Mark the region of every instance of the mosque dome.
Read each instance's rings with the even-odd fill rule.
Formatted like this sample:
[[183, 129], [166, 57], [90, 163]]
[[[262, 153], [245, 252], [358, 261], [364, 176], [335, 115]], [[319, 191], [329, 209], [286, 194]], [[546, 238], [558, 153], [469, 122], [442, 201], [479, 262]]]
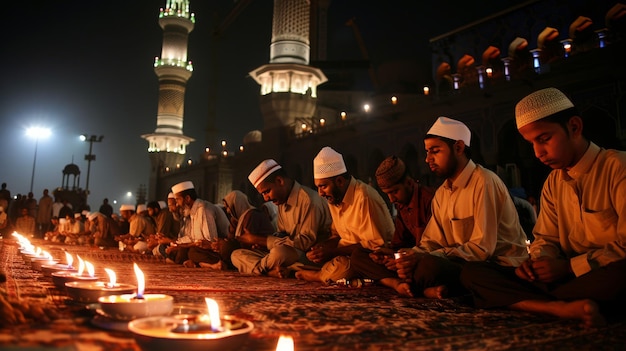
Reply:
[[262, 140], [262, 132], [258, 130], [254, 130], [249, 132], [244, 136], [243, 140], [243, 144], [246, 145], [254, 143], [260, 143]]
[[75, 164], [71, 163], [66, 165], [63, 170], [63, 174], [79, 175], [80, 174], [80, 170], [78, 166]]

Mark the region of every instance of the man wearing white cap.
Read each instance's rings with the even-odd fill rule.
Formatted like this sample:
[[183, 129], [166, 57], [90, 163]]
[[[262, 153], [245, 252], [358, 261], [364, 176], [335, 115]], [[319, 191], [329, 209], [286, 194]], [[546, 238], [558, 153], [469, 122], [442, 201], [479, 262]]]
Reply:
[[[147, 249], [146, 237], [151, 234], [155, 234], [155, 228], [152, 222], [146, 217], [136, 213], [136, 207], [131, 204], [123, 204], [120, 208], [120, 214], [123, 219], [129, 223], [128, 233], [122, 234], [116, 239], [123, 242], [127, 250], [134, 252], [146, 253]], [[136, 206], [141, 210], [141, 205]]]
[[540, 211], [533, 232], [535, 239], [530, 246], [530, 259], [525, 261], [516, 269], [499, 270], [487, 265], [467, 266], [466, 286], [475, 293], [475, 303], [479, 308], [508, 307], [513, 309], [548, 314], [563, 318], [578, 319], [587, 327], [604, 326], [608, 317], [624, 315], [624, 301], [626, 297], [626, 188], [626, 152], [602, 148], [585, 138], [582, 118], [569, 98], [557, 88], [545, 88], [528, 95], [517, 104], [515, 110], [517, 127], [522, 137], [532, 145], [536, 157], [552, 169], [543, 186]]
[[[185, 236], [178, 239], [177, 244], [181, 244], [174, 260], [177, 263], [181, 263], [187, 267], [202, 267], [214, 269], [222, 269], [224, 266], [219, 250], [215, 250], [213, 243], [217, 242], [219, 238], [227, 238], [229, 222], [225, 212], [214, 204], [208, 201], [198, 198], [193, 182], [189, 181], [185, 181], [174, 185], [171, 189], [176, 201], [177, 206], [182, 208], [186, 215], [187, 219], [184, 223], [182, 230]], [[185, 250], [186, 252], [187, 259], [185, 259]]]
[[[174, 223], [174, 228], [177, 233], [180, 231], [182, 214], [182, 209], [176, 205], [176, 199], [173, 193], [169, 191], [167, 199], [167, 205], [166, 210], [170, 212], [172, 215]], [[164, 209], [163, 206], [162, 209]]]
[[344, 162], [343, 156], [330, 147], [323, 147], [313, 161], [314, 180], [320, 195], [328, 200], [332, 221], [331, 231], [332, 237], [325, 242], [315, 246], [306, 255], [312, 262], [323, 263], [321, 271], [298, 271], [295, 276], [300, 279], [330, 283], [335, 282], [340, 279], [352, 278], [353, 274], [350, 263], [350, 257], [353, 251], [359, 249], [376, 250], [386, 245], [391, 239], [395, 229], [392, 218], [385, 202], [378, 192], [371, 186], [355, 178], [348, 172]]
[[439, 117], [424, 137], [427, 164], [433, 173], [445, 180], [436, 191], [432, 203], [432, 216], [425, 228], [420, 243], [396, 261], [399, 277], [411, 282], [398, 284], [397, 291], [406, 291], [406, 283], [410, 286], [412, 292], [430, 298], [439, 298], [462, 295], [465, 291], [459, 279], [463, 265], [471, 261], [490, 261], [502, 266], [518, 267], [528, 256], [526, 249], [526, 236], [520, 224], [516, 209], [506, 185], [495, 173], [473, 162], [470, 157], [471, 132], [467, 126], [461, 122], [447, 117]]
[[87, 238], [89, 235], [88, 231], [86, 231], [84, 223], [81, 212], [76, 212], [70, 220], [69, 231], [65, 240], [65, 244], [77, 244], [82, 245], [87, 243]]
[[112, 218], [98, 211], [89, 214], [88, 219], [91, 223], [91, 239], [94, 246], [101, 247], [118, 247], [118, 243], [115, 239], [115, 237], [120, 235], [121, 233], [118, 223]]
[[306, 258], [306, 251], [318, 241], [325, 240], [328, 236], [331, 220], [327, 204], [314, 190], [301, 184], [288, 176], [284, 168], [272, 159], [266, 159], [259, 164], [249, 175], [248, 179], [256, 189], [263, 197], [264, 201], [274, 203], [278, 208], [277, 228], [278, 232], [269, 236], [256, 233], [244, 233], [236, 238], [244, 245], [250, 248], [235, 250], [231, 256], [232, 263], [242, 273], [261, 275], [268, 275], [281, 278], [289, 275], [290, 271], [288, 267], [296, 263], [307, 264], [314, 264]]

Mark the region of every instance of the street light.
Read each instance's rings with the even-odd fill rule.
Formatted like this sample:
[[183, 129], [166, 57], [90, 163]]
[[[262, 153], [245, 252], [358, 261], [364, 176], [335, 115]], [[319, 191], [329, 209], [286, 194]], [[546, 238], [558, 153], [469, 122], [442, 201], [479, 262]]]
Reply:
[[33, 187], [35, 171], [36, 162], [38, 145], [38, 140], [41, 138], [47, 138], [51, 133], [50, 128], [38, 127], [31, 127], [26, 130], [26, 135], [30, 137], [35, 139], [35, 143], [34, 158], [32, 170], [31, 180], [30, 187], [30, 192], [33, 192]]
[[98, 136], [94, 135], [88, 136], [84, 134], [80, 136], [80, 140], [83, 141], [89, 142], [90, 146], [89, 147], [89, 154], [85, 155], [85, 159], [88, 163], [88, 167], [87, 174], [85, 190], [85, 197], [89, 196], [89, 190], [90, 168], [91, 161], [95, 161], [96, 157], [92, 152], [93, 143], [102, 141], [103, 137], [102, 135]]

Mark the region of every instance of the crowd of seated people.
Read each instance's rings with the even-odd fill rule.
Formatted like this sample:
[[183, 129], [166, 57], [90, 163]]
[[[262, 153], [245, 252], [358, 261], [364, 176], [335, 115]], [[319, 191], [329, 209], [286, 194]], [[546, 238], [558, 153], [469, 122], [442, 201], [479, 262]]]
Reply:
[[[168, 263], [219, 270], [236, 270], [243, 274], [298, 279], [326, 284], [355, 279], [368, 279], [406, 297], [446, 298], [463, 297], [478, 308], [508, 308], [578, 320], [586, 327], [602, 326], [624, 312], [619, 308], [626, 295], [626, 220], [626, 152], [599, 147], [585, 136], [581, 115], [566, 94], [556, 88], [545, 88], [529, 94], [515, 106], [518, 133], [529, 143], [538, 159], [552, 169], [543, 186], [538, 213], [530, 202], [519, 205], [521, 193], [508, 188], [498, 175], [472, 160], [472, 133], [464, 123], [453, 118], [439, 117], [423, 137], [427, 166], [444, 182], [436, 189], [424, 187], [409, 175], [404, 162], [396, 156], [387, 157], [376, 170], [376, 184], [397, 210], [392, 212], [374, 186], [355, 178], [346, 167], [342, 154], [327, 146], [312, 160], [316, 190], [298, 183], [274, 159], [266, 159], [251, 171], [248, 179], [266, 203], [274, 203], [274, 212], [255, 207], [243, 192], [235, 190], [227, 194], [219, 205], [200, 199], [191, 180], [173, 185], [166, 203], [153, 201], [146, 205], [121, 205], [119, 217], [87, 212], [51, 219], [53, 229], [45, 234], [45, 239], [56, 243], [117, 247], [121, 250], [158, 256]], [[35, 225], [24, 207], [22, 226]], [[521, 208], [531, 213], [530, 221], [525, 220]]]

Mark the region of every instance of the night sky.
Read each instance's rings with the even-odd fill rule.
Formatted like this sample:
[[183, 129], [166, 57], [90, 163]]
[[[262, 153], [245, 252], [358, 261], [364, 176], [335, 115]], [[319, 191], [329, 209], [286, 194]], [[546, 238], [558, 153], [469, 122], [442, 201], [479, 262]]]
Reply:
[[[126, 196], [127, 191], [135, 194], [141, 184], [148, 186], [149, 161], [146, 142], [140, 135], [155, 132], [158, 96], [158, 80], [153, 70], [154, 57], [161, 55], [162, 31], [158, 24], [159, 9], [165, 5], [165, 0], [120, 1], [39, 1], [21, 0], [3, 4], [2, 78], [0, 85], [0, 182], [6, 182], [13, 195], [29, 192], [36, 142], [25, 134], [26, 127], [38, 125], [51, 128], [52, 136], [38, 141], [33, 192], [38, 199], [44, 188], [53, 189], [62, 185], [62, 170], [66, 164], [75, 163], [81, 168], [79, 187], [85, 188], [88, 162], [83, 158], [89, 151], [89, 143], [78, 140], [81, 134], [104, 136], [102, 142], [92, 144], [96, 160], [91, 163], [89, 204], [96, 209], [105, 197], [118, 203], [134, 203], [136, 198]], [[215, 100], [217, 138], [226, 140], [231, 150], [238, 148], [244, 135], [251, 130], [262, 129], [262, 119], [258, 104], [259, 87], [247, 73], [268, 62], [271, 31], [272, 0], [254, 0], [222, 33], [217, 40], [211, 33], [235, 5], [233, 0], [191, 0], [191, 10], [196, 16], [196, 25], [189, 38], [189, 59], [194, 63], [194, 72], [186, 88], [184, 134], [197, 139], [188, 148], [187, 158], [197, 160], [206, 145], [205, 134], [210, 102]], [[356, 18], [370, 57], [375, 64], [397, 59], [412, 59], [429, 64], [428, 39], [505, 9], [520, 1], [491, 0], [452, 6], [442, 1], [432, 2], [397, 0], [333, 0], [329, 12], [328, 60], [358, 60], [362, 57], [351, 28], [344, 24], [350, 18]], [[218, 87], [215, 99], [208, 98], [211, 84]], [[219, 73], [215, 78], [211, 74], [214, 68]]]

